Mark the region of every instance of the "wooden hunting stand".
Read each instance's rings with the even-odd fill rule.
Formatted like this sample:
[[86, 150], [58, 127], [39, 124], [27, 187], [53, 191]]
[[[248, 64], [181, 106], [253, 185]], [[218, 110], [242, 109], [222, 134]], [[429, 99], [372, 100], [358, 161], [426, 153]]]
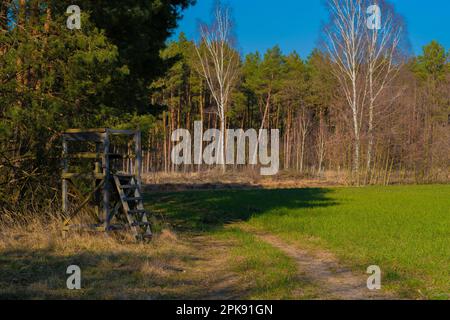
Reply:
[[[115, 130], [103, 128], [86, 130], [72, 129], [62, 133], [63, 152], [62, 159], [62, 212], [65, 218], [63, 229], [64, 236], [69, 230], [86, 230], [107, 232], [128, 229], [132, 231], [137, 240], [151, 239], [152, 235], [148, 214], [145, 210], [143, 205], [141, 177], [142, 162], [141, 131]], [[73, 224], [73, 219], [83, 210], [93, 213], [96, 220], [96, 224]], [[69, 200], [69, 196], [82, 202], [76, 207]], [[74, 193], [69, 193], [69, 187]], [[91, 162], [90, 167], [86, 160]]]

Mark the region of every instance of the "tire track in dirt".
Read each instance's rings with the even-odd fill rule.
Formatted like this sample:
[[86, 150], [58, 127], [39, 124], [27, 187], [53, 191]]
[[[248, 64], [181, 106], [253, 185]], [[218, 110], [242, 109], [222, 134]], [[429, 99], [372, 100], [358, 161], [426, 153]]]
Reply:
[[356, 274], [350, 270], [342, 266], [333, 254], [324, 250], [312, 252], [286, 243], [284, 241], [273, 235], [254, 230], [248, 230], [246, 227], [246, 232], [252, 233], [261, 240], [271, 245], [284, 253], [295, 261], [298, 267], [299, 277], [305, 278], [318, 286], [321, 292], [321, 299], [352, 300], [379, 300], [396, 299], [392, 295], [382, 291], [370, 291], [367, 287], [367, 281], [368, 275], [364, 274]]

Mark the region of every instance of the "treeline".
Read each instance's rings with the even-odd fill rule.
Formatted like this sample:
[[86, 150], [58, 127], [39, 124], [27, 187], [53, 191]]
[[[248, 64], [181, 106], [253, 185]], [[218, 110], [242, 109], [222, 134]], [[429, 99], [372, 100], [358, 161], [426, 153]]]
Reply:
[[[309, 57], [301, 57], [295, 53], [285, 54], [277, 46], [264, 53], [254, 53], [239, 57], [236, 80], [232, 85], [233, 90], [223, 107], [226, 112], [222, 118], [202, 68], [211, 61], [205, 51], [205, 42], [196, 43], [181, 35], [177, 41], [166, 42], [176, 26], [182, 10], [194, 2], [190, 0], [2, 0], [0, 7], [0, 211], [43, 211], [59, 202], [61, 145], [59, 135], [67, 128], [91, 128], [96, 127], [139, 128], [144, 132], [145, 172], [185, 172], [210, 170], [211, 166], [175, 166], [169, 161], [172, 148], [171, 135], [176, 128], [193, 129], [194, 121], [202, 121], [204, 129], [218, 128], [225, 123], [226, 128], [281, 129], [280, 161], [283, 171], [321, 177], [331, 171], [349, 177], [348, 183], [380, 184], [395, 181], [423, 183], [448, 180], [449, 156], [450, 73], [449, 53], [435, 40], [425, 47], [421, 55], [394, 62], [397, 72], [378, 98], [375, 110], [364, 103], [358, 103], [358, 117], [351, 117], [348, 98], [342, 89], [346, 84], [335, 75], [337, 61], [323, 48], [314, 50]], [[66, 28], [67, 7], [74, 4], [82, 8], [82, 30], [70, 30]], [[249, 170], [247, 166], [229, 166], [226, 170]], [[233, 53], [232, 43], [225, 43], [225, 52]], [[358, 125], [358, 143], [355, 149], [355, 121]], [[370, 69], [362, 59], [358, 70]], [[358, 152], [358, 166], [354, 166], [356, 148]], [[337, 5], [351, 3], [331, 0]], [[383, 57], [381, 66], [387, 66]]]
[[[193, 0], [95, 0], [2, 0], [0, 4], [0, 211], [25, 211], [44, 212], [59, 201], [61, 143], [59, 134], [67, 128], [119, 127], [124, 128], [135, 128], [140, 126], [144, 129], [154, 125], [157, 112], [149, 107], [149, 87], [152, 81], [163, 74], [171, 66], [170, 61], [163, 61], [159, 54], [167, 39], [176, 27], [182, 9], [193, 3]], [[69, 16], [66, 11], [70, 5], [80, 5], [82, 16], [82, 30], [68, 30], [66, 22]]]
[[[320, 176], [329, 171], [349, 176], [349, 182], [355, 182], [353, 170], [354, 138], [351, 117], [340, 83], [333, 73], [333, 62], [325, 50], [314, 50], [309, 57], [303, 59], [295, 52], [286, 55], [276, 46], [263, 53], [251, 53], [241, 58], [239, 81], [235, 86], [226, 115], [226, 128], [281, 129], [281, 143], [280, 152], [282, 169], [306, 175]], [[358, 175], [359, 183], [374, 184], [386, 184], [395, 180], [401, 182], [422, 183], [448, 180], [450, 136], [449, 116], [450, 112], [450, 71], [449, 54], [438, 42], [434, 41], [423, 48], [423, 53], [416, 57], [407, 57], [390, 83], [388, 89], [383, 91], [371, 125], [373, 151], [368, 166], [369, 124], [365, 119], [368, 114], [368, 108], [361, 113], [361, 165]], [[172, 149], [171, 134], [177, 127], [192, 130], [194, 121], [202, 121], [205, 128], [220, 128], [215, 105], [205, 80], [199, 69], [195, 43], [182, 34], [177, 41], [172, 41], [161, 54], [165, 59], [178, 58], [178, 62], [161, 78], [152, 85], [152, 102], [166, 107], [150, 136], [145, 168], [149, 172], [181, 172], [203, 170], [211, 167], [188, 166], [176, 167], [170, 162], [170, 153]]]

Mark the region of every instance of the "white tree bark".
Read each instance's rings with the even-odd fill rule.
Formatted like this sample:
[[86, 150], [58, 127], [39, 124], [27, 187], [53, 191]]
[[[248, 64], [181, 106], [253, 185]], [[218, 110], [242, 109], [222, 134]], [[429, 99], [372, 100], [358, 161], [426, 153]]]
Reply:
[[[398, 51], [403, 29], [401, 21], [396, 16], [393, 8], [384, 0], [371, 1], [367, 0], [328, 0], [331, 18], [331, 22], [326, 31], [326, 47], [333, 62], [333, 72], [339, 81], [351, 112], [354, 140], [354, 150], [353, 169], [359, 183], [361, 156], [361, 130], [367, 128], [368, 141], [367, 150], [367, 169], [370, 170], [372, 164], [374, 141], [374, 132], [380, 97], [395, 76], [401, 64], [395, 59], [400, 56]], [[368, 19], [373, 12], [368, 8], [379, 8], [381, 19], [373, 28], [369, 28]]]
[[214, 20], [211, 25], [202, 25], [200, 29], [201, 35], [201, 39], [196, 49], [200, 64], [199, 72], [206, 80], [209, 89], [216, 104], [216, 112], [219, 118], [221, 132], [218, 155], [219, 163], [225, 172], [226, 167], [225, 154], [225, 146], [226, 112], [229, 105], [230, 96], [237, 79], [240, 61], [239, 54], [234, 48], [234, 44], [232, 30], [232, 22], [230, 8], [224, 6], [218, 3], [214, 11]]
[[302, 107], [301, 115], [299, 117], [300, 140], [301, 147], [300, 156], [299, 169], [300, 173], [303, 173], [304, 169], [305, 156], [306, 152], [306, 139], [310, 131], [311, 125], [311, 120], [304, 107]]
[[399, 70], [400, 65], [399, 61], [394, 61], [398, 53], [399, 45], [403, 29], [401, 22], [396, 19], [395, 14], [392, 7], [388, 6], [384, 1], [379, 1], [382, 11], [382, 16], [380, 29], [369, 30], [366, 37], [367, 47], [367, 52], [369, 103], [368, 136], [367, 159], [367, 171], [369, 175], [372, 166], [375, 122], [376, 111], [379, 107], [378, 101], [381, 95], [389, 85], [396, 75]]
[[319, 129], [317, 140], [317, 145], [318, 165], [318, 175], [321, 176], [323, 172], [323, 165], [325, 157], [326, 138], [325, 133], [326, 129], [325, 128], [323, 111], [321, 110], [320, 112]]
[[334, 69], [332, 71], [340, 83], [346, 100], [351, 112], [354, 140], [353, 170], [355, 174], [359, 176], [360, 166], [361, 132], [361, 123], [363, 115], [363, 110], [366, 94], [364, 76], [361, 71], [364, 63], [364, 38], [366, 26], [365, 13], [366, 9], [361, 0], [328, 0], [332, 22], [326, 29], [326, 47], [333, 62]]

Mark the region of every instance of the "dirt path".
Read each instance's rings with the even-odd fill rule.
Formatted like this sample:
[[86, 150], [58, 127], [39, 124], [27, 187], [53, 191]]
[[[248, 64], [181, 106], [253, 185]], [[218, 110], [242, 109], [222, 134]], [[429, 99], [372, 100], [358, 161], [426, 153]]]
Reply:
[[277, 237], [272, 235], [252, 230], [255, 235], [263, 241], [282, 251], [296, 262], [300, 276], [316, 284], [321, 289], [321, 299], [356, 300], [369, 300], [374, 299], [379, 300], [388, 299], [392, 299], [393, 297], [381, 291], [376, 292], [368, 290], [366, 284], [368, 275], [363, 274], [358, 275], [340, 265], [338, 261], [334, 255], [326, 251], [314, 252], [307, 251], [288, 244]]
[[[307, 250], [287, 243], [273, 235], [241, 226], [242, 230], [251, 234], [282, 252], [294, 260], [297, 266], [299, 281], [312, 284], [315, 292], [314, 296], [318, 299], [325, 300], [335, 299], [340, 300], [374, 300], [395, 299], [395, 296], [382, 291], [371, 291], [367, 289], [367, 279], [368, 275], [363, 272], [357, 274], [342, 266], [334, 255], [324, 250]], [[229, 251], [236, 243], [225, 241], [217, 241], [210, 237], [198, 236], [189, 239], [189, 244], [195, 256], [194, 262], [186, 270], [186, 276], [193, 285], [187, 292], [190, 298], [210, 300], [229, 300], [245, 298], [251, 290], [251, 286], [246, 285], [240, 275], [230, 271], [228, 264]], [[304, 299], [303, 292], [294, 293], [293, 298]]]
[[247, 288], [243, 286], [239, 275], [229, 270], [228, 262], [229, 251], [234, 244], [229, 241], [219, 241], [206, 236], [197, 236], [190, 239], [190, 245], [196, 258], [194, 262], [187, 268], [186, 272], [191, 281], [196, 281], [196, 295], [188, 297], [191, 299], [206, 300], [235, 300], [244, 298], [247, 294]]

